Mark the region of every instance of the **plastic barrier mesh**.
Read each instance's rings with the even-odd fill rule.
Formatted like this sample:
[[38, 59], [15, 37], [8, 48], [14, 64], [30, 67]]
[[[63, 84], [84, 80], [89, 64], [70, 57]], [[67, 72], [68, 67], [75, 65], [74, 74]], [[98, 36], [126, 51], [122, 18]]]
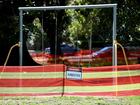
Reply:
[[[81, 68], [82, 78], [80, 79], [73, 79], [67, 78], [67, 68], [65, 65], [57, 64], [58, 65], [37, 66], [7, 66], [5, 67], [1, 66], [0, 69], [0, 96], [43, 96], [58, 95], [62, 96], [63, 95], [70, 95], [91, 96], [123, 96], [140, 95], [140, 65], [135, 65], [121, 66], [115, 67], [109, 66], [99, 67]], [[74, 74], [71, 76], [78, 75], [73, 72], [72, 72]]]

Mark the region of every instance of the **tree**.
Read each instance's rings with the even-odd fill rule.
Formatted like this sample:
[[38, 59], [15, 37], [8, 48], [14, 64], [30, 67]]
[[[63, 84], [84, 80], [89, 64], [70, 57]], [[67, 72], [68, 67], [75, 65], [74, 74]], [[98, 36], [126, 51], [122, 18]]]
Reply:
[[[96, 47], [96, 45], [103, 45], [107, 46], [109, 43], [111, 46], [112, 42], [112, 9], [93, 9], [92, 11], [81, 9], [83, 10], [79, 10], [73, 11], [74, 10], [67, 11], [67, 13], [71, 18], [72, 21], [70, 25], [68, 26], [67, 33], [70, 37], [72, 40], [76, 39], [76, 35], [83, 39], [80, 39], [82, 44], [81, 47], [84, 48], [85, 43], [84, 39], [88, 40], [90, 34], [92, 34], [92, 40], [94, 40], [92, 43], [92, 45]], [[117, 8], [117, 40], [122, 44], [126, 46], [131, 45], [139, 45], [140, 41], [140, 17], [140, 8], [139, 1], [137, 0], [97, 0], [70, 0], [69, 5], [76, 5], [91, 4], [116, 3], [118, 4]], [[92, 31], [91, 29], [92, 26]]]
[[[3, 0], [0, 6], [1, 6], [0, 9], [1, 16], [0, 19], [0, 30], [1, 35], [0, 36], [0, 57], [0, 65], [3, 65], [7, 55], [10, 48], [13, 44], [18, 43], [19, 39], [18, 21], [18, 7], [23, 6], [43, 6], [44, 3], [46, 3], [46, 5], [64, 5], [65, 2], [61, 0], [57, 0], [57, 2], [53, 0], [52, 0], [45, 2], [45, 0], [32, 0], [28, 1], [24, 0], [12, 0], [8, 1]], [[51, 19], [51, 12], [49, 13], [48, 14], [45, 10], [43, 14], [44, 17], [42, 18], [46, 18], [49, 20], [44, 21], [44, 31], [46, 31], [50, 39], [51, 45], [50, 43], [51, 49], [51, 53], [53, 54], [55, 53], [54, 49], [55, 51], [54, 39], [56, 34], [53, 32], [55, 32], [53, 28], [55, 24], [55, 21]], [[33, 61], [29, 54], [27, 50], [26, 43], [27, 38], [28, 30], [24, 30], [24, 35], [23, 54], [23, 65], [39, 65]], [[10, 58], [7, 64], [8, 65], [19, 65], [19, 48], [15, 48], [10, 56]], [[31, 17], [25, 16], [24, 17], [24, 22], [31, 23], [33, 22], [34, 18], [33, 14]], [[57, 49], [59, 50], [57, 54], [61, 53], [60, 49], [59, 48], [60, 43], [58, 39], [57, 43], [58, 41], [57, 46], [58, 44]], [[63, 12], [59, 14], [57, 16], [61, 21], [63, 14]], [[60, 29], [61, 29], [61, 27], [57, 28]], [[47, 25], [45, 24], [48, 23]]]
[[[8, 0], [3, 0], [1, 3], [0, 11], [1, 15], [0, 20], [0, 34], [1, 32], [0, 39], [0, 65], [3, 65], [5, 61], [9, 50], [11, 46], [19, 42], [19, 34], [18, 25], [19, 27], [18, 20], [18, 7], [21, 6], [25, 6], [26, 4], [27, 3], [23, 0], [14, 0], [6, 1]], [[15, 48], [14, 48], [7, 63], [7, 65], [19, 65], [19, 48], [17, 47]], [[26, 44], [25, 40], [24, 43], [23, 50], [24, 54], [23, 65], [36, 65], [38, 64], [34, 62], [30, 56], [27, 50]]]
[[[24, 31], [24, 42], [28, 38], [27, 35], [30, 31], [29, 27], [32, 26], [33, 31], [38, 32], [38, 34], [36, 34], [36, 38], [39, 38], [40, 33], [41, 34], [39, 29], [35, 26], [33, 26], [33, 22], [36, 18], [36, 15], [41, 21], [42, 15], [44, 21], [42, 26], [46, 36], [48, 37], [49, 41], [49, 45], [51, 48], [51, 54], [55, 55], [53, 54], [61, 55], [60, 43], [64, 42], [60, 39], [64, 39], [67, 41], [77, 44], [79, 43], [79, 41], [75, 42], [76, 39], [77, 41], [77, 35], [80, 40], [81, 41], [79, 46], [82, 48], [86, 48], [88, 47], [84, 45], [88, 43], [89, 42], [84, 40], [89, 38], [89, 36], [92, 35], [92, 39], [97, 41], [93, 41], [92, 45], [97, 45], [98, 42], [99, 47], [102, 43], [106, 43], [103, 45], [107, 45], [108, 43], [112, 43], [112, 32], [111, 28], [112, 24], [112, 10], [110, 9], [95, 9], [93, 10], [83, 9], [80, 10], [78, 10], [74, 11], [73, 10], [61, 11], [47, 11], [39, 12], [43, 15], [34, 14], [33, 12], [30, 16], [28, 15], [24, 15], [24, 23], [29, 25], [25, 28], [29, 29], [29, 30]], [[19, 42], [18, 13], [19, 13], [18, 8], [20, 6], [40, 6], [47, 5], [45, 6], [56, 5], [77, 5], [90, 4], [113, 3], [117, 3], [118, 5], [117, 16], [117, 37], [118, 41], [125, 45], [127, 43], [130, 45], [139, 45], [140, 41], [140, 8], [139, 4], [140, 4], [139, 0], [97, 0], [42, 0], [1, 0], [0, 5], [0, 14], [1, 12], [0, 21], [0, 65], [3, 65], [6, 58], [6, 55], [12, 45]], [[10, 57], [10, 59], [8, 63], [8, 65], [19, 65], [19, 51], [18, 53], [19, 48], [15, 48], [13, 52]], [[28, 51], [27, 53], [26, 43], [24, 43], [24, 57], [23, 65], [37, 65], [30, 57]], [[64, 36], [69, 36], [69, 38], [62, 38], [62, 34]], [[57, 41], [55, 40], [57, 35]], [[44, 41], [45, 45], [47, 44]], [[57, 42], [57, 44], [54, 43]]]
[[140, 4], [138, 0], [125, 0], [121, 1], [123, 0], [119, 1], [121, 0], [117, 1], [118, 5], [118, 17], [117, 21], [118, 19], [117, 23], [118, 22], [117, 28], [118, 26], [118, 38], [122, 44], [123, 43], [125, 45], [139, 45], [140, 41], [140, 19], [139, 21], [140, 15], [140, 7], [139, 3]]
[[[80, 40], [81, 45], [78, 47], [83, 48], [88, 48], [90, 37], [92, 41], [92, 46], [97, 47], [98, 45], [102, 46], [104, 42], [105, 43], [111, 43], [112, 41], [113, 40], [109, 37], [113, 37], [111, 36], [112, 30], [111, 31], [112, 27], [112, 9], [79, 9], [77, 10], [67, 10], [67, 15], [71, 17], [71, 22], [69, 26], [68, 25], [67, 34], [69, 35], [70, 39], [69, 39], [72, 43], [76, 43]], [[85, 0], [76, 0], [72, 1], [72, 0], [69, 3], [69, 5], [75, 5], [92, 4], [105, 3], [109, 3], [112, 1], [101, 1], [91, 0], [93, 1]]]

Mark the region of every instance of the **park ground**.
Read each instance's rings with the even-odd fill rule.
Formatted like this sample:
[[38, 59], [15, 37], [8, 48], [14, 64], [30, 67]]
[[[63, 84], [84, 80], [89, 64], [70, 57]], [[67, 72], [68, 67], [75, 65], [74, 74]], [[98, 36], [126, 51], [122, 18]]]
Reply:
[[66, 96], [62, 97], [0, 97], [0, 105], [140, 105], [140, 96], [136, 96], [122, 97], [75, 97]]

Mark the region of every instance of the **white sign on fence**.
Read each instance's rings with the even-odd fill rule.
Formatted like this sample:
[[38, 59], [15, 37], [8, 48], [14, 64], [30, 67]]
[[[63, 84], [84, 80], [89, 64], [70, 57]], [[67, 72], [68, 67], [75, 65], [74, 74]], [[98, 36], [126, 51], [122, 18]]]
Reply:
[[80, 80], [82, 79], [82, 72], [81, 68], [68, 68], [66, 72], [66, 75], [67, 79], [71, 79]]

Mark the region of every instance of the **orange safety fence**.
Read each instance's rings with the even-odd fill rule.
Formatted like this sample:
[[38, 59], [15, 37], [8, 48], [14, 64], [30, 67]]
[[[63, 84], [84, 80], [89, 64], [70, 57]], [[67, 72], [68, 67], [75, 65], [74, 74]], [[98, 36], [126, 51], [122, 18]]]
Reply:
[[[55, 64], [57, 65], [36, 66], [5, 66], [3, 69], [3, 66], [0, 66], [0, 96], [46, 96], [55, 95], [60, 96], [65, 95], [65, 96], [69, 95], [76, 96], [78, 95], [83, 96], [125, 96], [140, 95], [140, 64], [134, 65], [130, 65], [126, 66], [126, 65], [114, 67], [113, 66], [95, 67], [82, 67], [81, 70], [82, 78], [80, 79], [75, 79], [67, 78], [67, 71], [69, 71], [65, 65], [61, 64]], [[72, 71], [73, 75], [79, 75]]]

